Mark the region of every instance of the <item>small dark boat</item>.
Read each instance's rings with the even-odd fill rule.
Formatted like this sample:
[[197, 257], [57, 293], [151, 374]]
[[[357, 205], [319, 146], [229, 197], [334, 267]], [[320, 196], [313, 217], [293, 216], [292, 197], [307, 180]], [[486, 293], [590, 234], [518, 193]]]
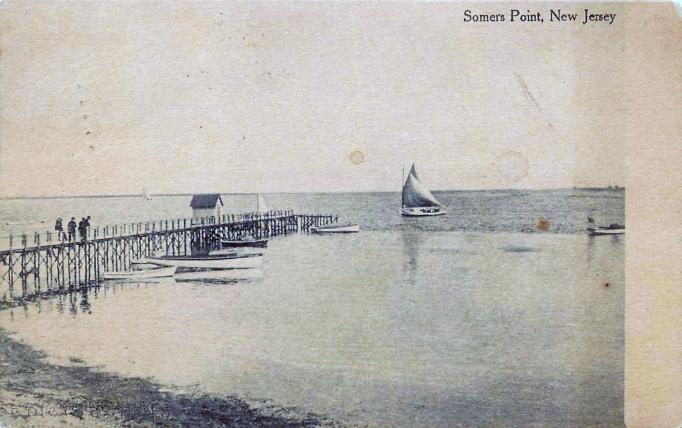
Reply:
[[595, 223], [593, 217], [587, 216], [588, 222], [592, 226], [587, 228], [588, 234], [591, 236], [616, 235], [620, 235], [625, 233], [625, 226], [615, 223], [611, 224], [607, 226], [594, 226]]
[[625, 233], [625, 226], [617, 224], [612, 224], [608, 226], [591, 227], [587, 228], [589, 235], [593, 236], [612, 235], [620, 235]]
[[263, 248], [267, 247], [268, 239], [243, 239], [241, 240], [221, 240], [222, 246], [224, 248], [247, 247], [256, 247]]

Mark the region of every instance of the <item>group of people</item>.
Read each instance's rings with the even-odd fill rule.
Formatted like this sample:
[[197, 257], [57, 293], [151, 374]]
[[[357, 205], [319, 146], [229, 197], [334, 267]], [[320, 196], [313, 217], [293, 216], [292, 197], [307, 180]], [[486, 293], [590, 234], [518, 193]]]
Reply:
[[90, 226], [90, 216], [82, 218], [77, 224], [73, 216], [67, 225], [67, 229], [68, 234], [64, 231], [64, 227], [62, 218], [57, 218], [55, 225], [55, 230], [57, 233], [57, 240], [62, 241], [74, 242], [76, 239], [76, 228], [78, 231], [81, 242], [87, 241], [88, 233]]

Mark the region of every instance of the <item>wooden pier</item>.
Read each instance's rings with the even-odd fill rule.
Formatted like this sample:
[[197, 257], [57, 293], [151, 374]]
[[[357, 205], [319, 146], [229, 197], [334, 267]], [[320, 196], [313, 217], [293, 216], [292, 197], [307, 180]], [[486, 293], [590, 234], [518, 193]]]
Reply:
[[131, 270], [131, 261], [159, 252], [170, 255], [185, 255], [219, 249], [221, 239], [235, 240], [249, 235], [258, 238], [279, 236], [299, 232], [308, 232], [311, 227], [337, 222], [337, 217], [330, 215], [310, 215], [296, 214], [290, 211], [273, 211], [264, 214], [258, 213], [187, 219], [176, 219], [93, 228], [89, 231], [86, 239], [75, 242], [64, 242], [49, 232], [45, 234], [45, 243], [41, 244], [41, 235], [20, 236], [18, 248], [12, 248], [14, 237], [9, 239], [9, 248], [0, 250], [0, 306], [45, 295], [75, 291], [98, 285], [104, 272]]

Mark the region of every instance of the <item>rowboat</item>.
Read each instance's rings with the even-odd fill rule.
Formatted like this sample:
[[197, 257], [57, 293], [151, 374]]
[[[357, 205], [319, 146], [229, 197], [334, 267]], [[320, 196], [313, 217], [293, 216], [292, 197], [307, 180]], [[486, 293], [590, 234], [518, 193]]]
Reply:
[[[591, 236], [614, 235], [620, 235], [625, 233], [625, 226], [615, 223], [613, 223], [608, 226], [592, 226], [587, 228], [588, 234]], [[594, 219], [588, 215], [587, 220], [590, 225], [594, 225], [595, 223]]]
[[163, 266], [174, 266], [183, 269], [246, 269], [259, 267], [262, 263], [262, 253], [255, 254], [231, 255], [213, 255], [191, 256], [148, 256], [146, 260], [156, 265]]
[[222, 247], [225, 248], [248, 247], [254, 247], [263, 248], [267, 247], [268, 239], [258, 239], [250, 238], [252, 239], [232, 240], [221, 240]]
[[317, 233], [355, 233], [359, 232], [359, 224], [347, 223], [349, 224], [336, 224], [312, 227], [310, 232]]
[[613, 224], [605, 227], [599, 226], [601, 227], [591, 227], [587, 229], [590, 236], [614, 235], [621, 235], [625, 233], [625, 227], [621, 225]]
[[170, 277], [174, 275], [177, 269], [176, 265], [171, 267], [167, 267], [143, 270], [125, 271], [117, 271], [119, 272], [110, 271], [104, 272], [102, 276], [104, 280], [127, 279], [146, 279], [155, 278]]
[[437, 216], [446, 214], [446, 212], [442, 207], [442, 205], [423, 184], [418, 177], [413, 163], [403, 186], [400, 213], [403, 216], [414, 217]]
[[132, 266], [138, 270], [150, 269], [154, 269], [159, 267], [157, 265], [153, 263], [145, 257], [141, 257], [141, 258], [134, 259], [130, 261], [131, 266]]
[[256, 254], [260, 255], [263, 254], [261, 249], [257, 247], [227, 247], [229, 248], [224, 248], [216, 250], [212, 250], [208, 252], [208, 255], [213, 255], [232, 256], [252, 254]]

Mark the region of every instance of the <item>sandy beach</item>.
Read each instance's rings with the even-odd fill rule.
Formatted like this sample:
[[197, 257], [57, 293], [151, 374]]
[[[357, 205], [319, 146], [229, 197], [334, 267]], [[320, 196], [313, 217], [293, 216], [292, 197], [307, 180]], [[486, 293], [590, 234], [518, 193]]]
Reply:
[[96, 368], [85, 366], [77, 357], [71, 360], [72, 365], [53, 365], [44, 361], [44, 354], [18, 341], [4, 329], [0, 328], [0, 421], [2, 426], [15, 427], [40, 426], [70, 426], [81, 427], [120, 426], [265, 426], [312, 426], [327, 425], [331, 422], [312, 414], [304, 415], [266, 402], [248, 403], [235, 396], [223, 396], [179, 394], [165, 390], [163, 386], [148, 379], [123, 377], [101, 371]]

